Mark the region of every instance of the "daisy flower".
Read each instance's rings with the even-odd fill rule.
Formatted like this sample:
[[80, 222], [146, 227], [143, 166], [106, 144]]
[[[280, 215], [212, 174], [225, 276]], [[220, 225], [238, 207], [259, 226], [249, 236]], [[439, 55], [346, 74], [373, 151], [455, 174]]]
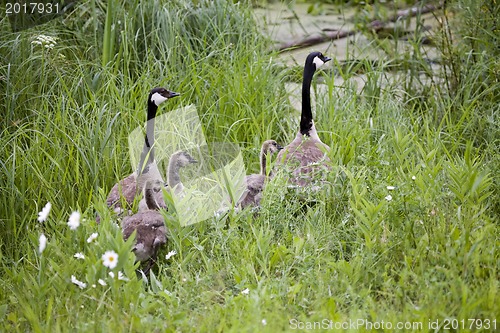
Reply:
[[41, 254], [44, 250], [46, 248], [47, 240], [46, 236], [43, 234], [41, 234], [39, 238], [39, 253]]
[[76, 279], [76, 278], [73, 274], [71, 277], [71, 282], [75, 284], [81, 288], [82, 289], [86, 287], [87, 285], [87, 284]]
[[111, 250], [112, 251], [106, 251], [102, 257], [103, 263], [103, 265], [111, 269], [114, 269], [116, 266], [118, 262], [118, 257], [117, 253]]
[[47, 203], [44, 207], [38, 214], [38, 221], [41, 223], [45, 221], [46, 220], [51, 209], [51, 204], [52, 203], [48, 202]]
[[80, 259], [84, 259], [85, 258], [84, 254], [79, 252], [80, 253], [75, 253], [74, 256], [74, 258]]
[[98, 233], [96, 232], [94, 233], [93, 233], [88, 237], [87, 242], [87, 243], [91, 243], [92, 242], [96, 239], [97, 239], [98, 235]]
[[71, 230], [75, 230], [79, 227], [80, 223], [80, 214], [78, 211], [74, 211], [70, 216], [68, 222], [69, 223], [67, 223]]
[[166, 260], [170, 259], [171, 257], [177, 254], [178, 253], [174, 250], [172, 251], [171, 251], [168, 253], [167, 254], [165, 257]]

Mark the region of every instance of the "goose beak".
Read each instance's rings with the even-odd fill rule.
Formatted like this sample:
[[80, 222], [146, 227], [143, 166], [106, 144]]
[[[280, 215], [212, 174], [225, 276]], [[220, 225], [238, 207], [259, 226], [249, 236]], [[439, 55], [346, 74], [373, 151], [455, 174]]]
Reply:
[[170, 98], [172, 98], [180, 95], [181, 94], [176, 92], [170, 91], [167, 90], [167, 95], [169, 95], [165, 97]]
[[325, 56], [323, 60], [325, 63], [333, 59], [330, 58]]
[[284, 147], [278, 144], [277, 147], [278, 151], [282, 150]]
[[189, 160], [189, 163], [194, 164], [198, 163], [198, 161], [196, 159], [192, 158]]

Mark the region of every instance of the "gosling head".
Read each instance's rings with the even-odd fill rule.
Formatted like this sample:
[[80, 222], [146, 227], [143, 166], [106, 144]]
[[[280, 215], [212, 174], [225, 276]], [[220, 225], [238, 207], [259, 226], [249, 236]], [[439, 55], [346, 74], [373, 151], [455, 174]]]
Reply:
[[311, 52], [306, 59], [306, 66], [310, 64], [312, 64], [316, 67], [314, 68], [317, 69], [323, 65], [327, 62], [331, 60], [331, 58], [325, 56], [320, 52]]
[[167, 90], [167, 89], [160, 87], [159, 88], [155, 88], [150, 91], [148, 102], [153, 103], [157, 106], [169, 99], [180, 95], [179, 93]]
[[148, 180], [145, 185], [144, 189], [146, 190], [144, 191], [151, 190], [156, 193], [160, 192], [162, 187], [164, 187], [164, 183], [160, 180]]
[[282, 149], [284, 148], [280, 145], [274, 140], [268, 140], [264, 142], [262, 146], [262, 152], [265, 154], [270, 153], [272, 154], [277, 152]]
[[174, 153], [171, 158], [171, 159], [177, 167], [184, 167], [190, 164], [198, 163], [199, 162], [195, 159], [188, 153], [184, 151], [181, 151]]

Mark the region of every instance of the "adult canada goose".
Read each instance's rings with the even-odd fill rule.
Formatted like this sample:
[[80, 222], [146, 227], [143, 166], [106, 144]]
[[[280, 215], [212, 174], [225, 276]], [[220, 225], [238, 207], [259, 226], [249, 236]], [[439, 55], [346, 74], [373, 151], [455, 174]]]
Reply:
[[179, 96], [179, 93], [173, 92], [163, 88], [153, 88], [149, 94], [147, 104], [147, 117], [146, 132], [144, 146], [142, 151], [138, 168], [136, 171], [113, 186], [107, 198], [107, 203], [108, 207], [112, 208], [119, 214], [123, 209], [120, 199], [122, 195], [128, 206], [131, 206], [135, 198], [136, 194], [142, 190], [146, 180], [151, 179], [161, 180], [162, 178], [154, 159], [154, 122], [158, 106], [167, 100], [174, 97]]
[[238, 207], [244, 208], [248, 206], [259, 206], [262, 197], [262, 193], [265, 187], [265, 183], [268, 176], [266, 170], [267, 156], [277, 152], [283, 148], [279, 145], [273, 140], [266, 140], [262, 145], [260, 153], [260, 174], [252, 174], [245, 177], [246, 189], [237, 204]]
[[277, 167], [281, 164], [287, 164], [294, 168], [291, 182], [300, 186], [305, 186], [311, 182], [310, 175], [319, 169], [325, 168], [324, 163], [329, 161], [329, 158], [325, 155], [325, 151], [329, 151], [329, 147], [321, 141], [317, 133], [313, 119], [311, 106], [310, 89], [313, 76], [317, 68], [318, 68], [331, 59], [318, 52], [311, 52], [306, 59], [303, 73], [302, 96], [302, 110], [299, 130], [294, 140], [282, 150], [278, 154], [275, 166]]
[[[168, 189], [176, 195], [181, 195], [184, 187], [181, 181], [180, 174], [180, 169], [189, 165], [197, 162], [190, 154], [184, 151], [179, 151], [171, 155], [168, 166], [167, 171], [167, 181]], [[162, 191], [156, 191], [154, 195], [157, 205], [161, 208], [166, 208], [166, 204], [165, 204]], [[139, 204], [139, 212], [144, 211], [150, 209], [146, 202], [146, 198], [142, 198]]]
[[147, 180], [144, 189], [144, 196], [148, 209], [130, 216], [125, 217], [122, 222], [122, 231], [125, 241], [136, 231], [136, 241], [133, 250], [137, 259], [142, 262], [150, 260], [148, 265], [144, 271], [146, 274], [152, 266], [156, 259], [157, 252], [160, 246], [165, 245], [167, 240], [166, 233], [166, 228], [164, 224], [164, 219], [161, 213], [157, 210], [161, 209], [155, 199], [155, 193], [161, 192], [164, 183], [159, 180]]

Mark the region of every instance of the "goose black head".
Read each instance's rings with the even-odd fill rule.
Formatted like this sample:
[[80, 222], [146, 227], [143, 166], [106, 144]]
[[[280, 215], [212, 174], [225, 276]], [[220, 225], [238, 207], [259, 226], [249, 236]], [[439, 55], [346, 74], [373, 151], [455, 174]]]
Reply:
[[170, 98], [172, 98], [180, 95], [179, 93], [167, 90], [167, 89], [161, 87], [152, 89], [149, 95], [149, 102], [153, 103], [157, 106], [158, 106], [165, 101]]
[[320, 52], [311, 52], [306, 59], [306, 66], [312, 64], [316, 65], [315, 66], [315, 69], [317, 69], [323, 65], [325, 63], [331, 60], [331, 58], [325, 56]]

